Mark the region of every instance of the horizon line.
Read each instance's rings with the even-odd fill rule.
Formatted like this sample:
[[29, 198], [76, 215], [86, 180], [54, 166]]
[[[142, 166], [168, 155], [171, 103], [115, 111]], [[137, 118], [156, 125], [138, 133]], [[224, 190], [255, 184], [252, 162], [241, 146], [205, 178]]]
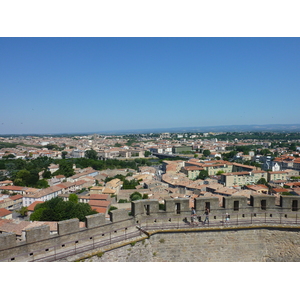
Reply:
[[[196, 126], [174, 127], [157, 128], [137, 129], [117, 129], [113, 130], [91, 131], [74, 132], [40, 133], [0, 133], [0, 136], [4, 136], [33, 135], [75, 135], [77, 134], [81, 135], [88, 134], [110, 134], [114, 135], [115, 134], [125, 134], [125, 132], [132, 132], [147, 133], [151, 133], [151, 131], [156, 131], [162, 132], [167, 130], [171, 131], [178, 130], [185, 131], [188, 129], [192, 129], [200, 131], [200, 129], [208, 129], [212, 130], [214, 128], [238, 127], [250, 127], [281, 126], [287, 126], [289, 127], [293, 126], [297, 126], [300, 132], [300, 124], [252, 124], [248, 125], [214, 125]], [[281, 131], [284, 129], [269, 129], [267, 131]], [[227, 129], [227, 131], [231, 131]]]

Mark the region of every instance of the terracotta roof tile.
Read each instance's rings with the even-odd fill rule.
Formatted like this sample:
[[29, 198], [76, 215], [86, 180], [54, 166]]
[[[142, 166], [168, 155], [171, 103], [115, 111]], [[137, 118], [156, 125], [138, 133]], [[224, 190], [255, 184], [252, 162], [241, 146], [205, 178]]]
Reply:
[[0, 218], [8, 215], [12, 214], [12, 212], [4, 208], [0, 208]]

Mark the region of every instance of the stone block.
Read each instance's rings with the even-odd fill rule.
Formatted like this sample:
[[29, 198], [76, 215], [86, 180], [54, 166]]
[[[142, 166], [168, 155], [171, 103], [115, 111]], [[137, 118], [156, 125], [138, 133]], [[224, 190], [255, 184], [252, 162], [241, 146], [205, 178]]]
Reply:
[[286, 211], [286, 210], [293, 211], [299, 211], [300, 201], [300, 196], [281, 196], [280, 199], [280, 207]]
[[189, 206], [190, 200], [187, 198], [177, 198], [179, 199], [175, 199], [175, 205], [177, 210], [179, 204], [180, 213], [183, 214], [190, 213], [191, 209], [190, 208], [190, 204]]
[[25, 232], [26, 242], [29, 243], [30, 243], [46, 239], [50, 237], [50, 227], [47, 225], [43, 225], [41, 226], [40, 226], [28, 229]]
[[216, 197], [200, 197], [195, 199], [195, 208], [197, 213], [200, 213], [206, 210], [204, 209], [207, 207], [212, 211], [216, 210], [220, 210], [219, 201], [220, 200]]
[[276, 207], [275, 202], [276, 198], [275, 196], [267, 195], [254, 195], [250, 197], [250, 205], [253, 209], [255, 211], [260, 210], [264, 211], [265, 210], [274, 210]]
[[247, 201], [248, 201], [247, 197], [242, 197], [244, 196], [238, 197], [233, 196], [229, 197], [224, 197], [223, 200], [223, 207], [226, 211], [238, 211], [247, 209], [248, 207]]
[[99, 226], [104, 225], [106, 221], [105, 220], [105, 214], [98, 213], [100, 214], [97, 214], [86, 216], [86, 228], [93, 228]]
[[79, 231], [79, 219], [75, 218], [73, 219], [67, 220], [58, 222], [58, 234], [61, 235], [75, 232]]
[[132, 204], [131, 211], [133, 215], [134, 216], [149, 215], [153, 214], [157, 214], [159, 211], [159, 204], [158, 200], [153, 199], [151, 200], [146, 199], [144, 200], [140, 200], [132, 201]]
[[115, 209], [117, 210], [113, 210], [109, 213], [111, 222], [116, 222], [126, 220], [130, 218], [131, 218], [128, 213], [129, 213], [129, 211], [125, 209]]
[[7, 248], [15, 247], [16, 245], [16, 234], [12, 233], [3, 233], [1, 234], [0, 235], [0, 250], [9, 249]]

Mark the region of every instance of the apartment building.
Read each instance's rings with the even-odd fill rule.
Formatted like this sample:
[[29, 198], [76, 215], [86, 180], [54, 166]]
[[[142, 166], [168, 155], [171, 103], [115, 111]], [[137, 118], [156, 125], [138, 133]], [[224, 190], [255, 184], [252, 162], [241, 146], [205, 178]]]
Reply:
[[22, 207], [22, 200], [23, 196], [18, 194], [18, 195], [11, 196], [3, 199], [4, 200], [0, 200], [0, 208], [4, 208], [8, 210], [12, 210], [19, 209]]
[[287, 180], [288, 172], [282, 171], [275, 171], [273, 172], [268, 172], [268, 181], [275, 181], [282, 180], [286, 181]]
[[0, 193], [5, 191], [6, 192], [10, 193], [25, 194], [25, 193], [28, 188], [19, 186], [9, 185], [11, 186], [0, 186]]
[[220, 160], [216, 160], [210, 161], [200, 162], [194, 159], [192, 159], [190, 160], [185, 162], [185, 165], [186, 167], [191, 166], [195, 166], [207, 171], [209, 176], [214, 175], [215, 175], [218, 173], [229, 173], [234, 171], [233, 168], [233, 163], [231, 163], [227, 161]]
[[226, 187], [229, 186], [233, 186], [237, 185], [241, 186], [248, 185], [252, 185], [256, 183], [259, 179], [263, 178], [267, 181], [267, 172], [258, 170], [259, 171], [245, 172], [234, 172], [221, 174], [221, 181]]
[[193, 180], [197, 178], [201, 171], [201, 170], [205, 170], [201, 167], [195, 166], [186, 166], [181, 169], [181, 172], [187, 175], [187, 177], [191, 180]]
[[38, 192], [33, 194], [23, 195], [23, 206], [28, 206], [34, 202], [36, 201], [40, 201], [44, 202], [51, 199], [56, 197], [62, 194], [63, 188], [58, 186], [52, 186], [39, 191]]

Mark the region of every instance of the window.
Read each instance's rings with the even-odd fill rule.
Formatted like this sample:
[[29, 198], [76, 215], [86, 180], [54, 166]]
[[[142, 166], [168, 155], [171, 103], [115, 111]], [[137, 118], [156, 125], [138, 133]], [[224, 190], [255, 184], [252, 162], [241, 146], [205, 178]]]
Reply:
[[238, 211], [239, 209], [239, 201], [234, 201], [234, 211]]
[[150, 215], [150, 205], [144, 205], [146, 211], [146, 215]]
[[292, 203], [292, 211], [298, 211], [298, 200], [293, 200]]
[[266, 210], [266, 200], [261, 200], [261, 208], [262, 210]]

